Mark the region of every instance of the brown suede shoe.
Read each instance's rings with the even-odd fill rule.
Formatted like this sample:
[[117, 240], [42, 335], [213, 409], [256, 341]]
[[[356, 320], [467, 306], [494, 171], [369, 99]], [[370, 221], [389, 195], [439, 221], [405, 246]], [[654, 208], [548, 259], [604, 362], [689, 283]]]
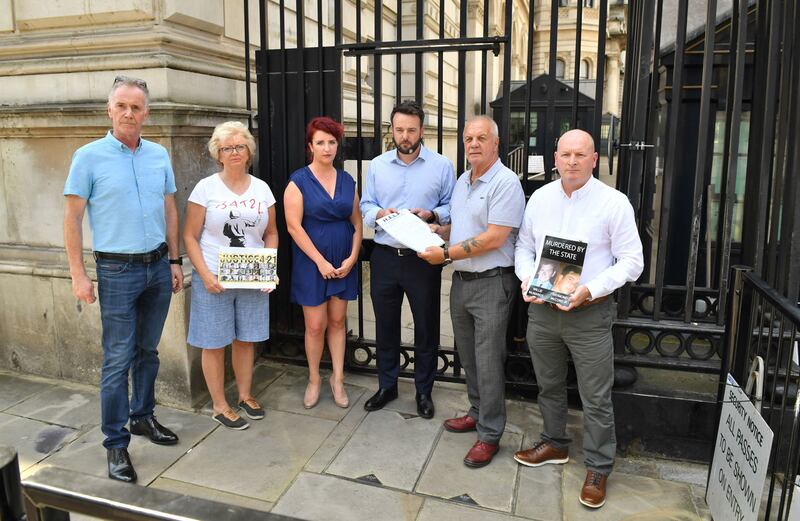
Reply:
[[536, 467], [548, 464], [565, 464], [568, 460], [568, 449], [556, 449], [551, 443], [544, 441], [540, 441], [531, 448], [526, 450], [519, 451], [515, 453], [514, 458], [518, 463], [531, 467]]
[[581, 492], [579, 499], [582, 504], [591, 508], [599, 508], [604, 505], [606, 496], [606, 488], [607, 476], [598, 472], [588, 470]]
[[474, 431], [476, 430], [477, 421], [468, 415], [464, 416], [445, 420], [443, 424], [445, 429], [450, 432], [459, 433]]
[[463, 461], [465, 465], [474, 468], [479, 468], [487, 465], [492, 461], [493, 457], [499, 450], [499, 445], [486, 443], [478, 440], [469, 451]]

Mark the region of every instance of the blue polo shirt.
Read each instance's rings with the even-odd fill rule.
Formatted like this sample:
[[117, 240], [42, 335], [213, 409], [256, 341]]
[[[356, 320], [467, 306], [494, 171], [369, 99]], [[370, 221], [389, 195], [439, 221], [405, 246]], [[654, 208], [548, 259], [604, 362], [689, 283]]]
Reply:
[[513, 228], [502, 246], [481, 255], [465, 259], [452, 261], [456, 271], [480, 272], [499, 267], [514, 266], [514, 254], [515, 242], [525, 209], [525, 197], [518, 176], [498, 159], [475, 183], [470, 183], [471, 169], [460, 175], [453, 192], [451, 203], [451, 223], [450, 244], [456, 244], [485, 232], [490, 224]]
[[141, 253], [154, 250], [167, 239], [164, 206], [164, 195], [176, 192], [174, 176], [170, 160], [165, 148], [158, 144], [141, 138], [135, 153], [114, 137], [110, 130], [105, 137], [87, 144], [77, 150], [73, 156], [69, 174], [64, 187], [64, 195], [75, 195], [86, 200], [95, 251], [118, 253]]
[[[455, 173], [452, 165], [447, 158], [420, 145], [420, 152], [417, 158], [408, 165], [398, 157], [397, 149], [388, 151], [373, 159], [370, 163], [360, 205], [365, 225], [375, 229], [376, 223], [376, 215], [380, 209], [389, 208], [404, 209], [419, 208], [435, 211], [441, 224], [450, 223], [450, 200], [455, 182]], [[378, 227], [374, 239], [376, 243], [399, 248], [404, 246]]]

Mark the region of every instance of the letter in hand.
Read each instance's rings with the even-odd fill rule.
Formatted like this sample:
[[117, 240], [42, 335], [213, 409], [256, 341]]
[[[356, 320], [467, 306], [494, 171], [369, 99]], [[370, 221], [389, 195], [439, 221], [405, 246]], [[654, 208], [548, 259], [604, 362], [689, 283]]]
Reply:
[[398, 213], [396, 208], [386, 208], [386, 209], [382, 209], [378, 211], [376, 215], [376, 219], [379, 219], [389, 214]]
[[91, 280], [84, 273], [84, 275], [72, 278], [72, 292], [77, 299], [88, 304], [94, 303], [96, 299], [94, 290], [94, 286]]
[[432, 265], [441, 265], [444, 261], [444, 249], [439, 246], [428, 246], [425, 251], [417, 254], [421, 258], [427, 262]]
[[409, 212], [418, 216], [422, 220], [427, 223], [431, 222], [433, 217], [433, 212], [431, 211], [420, 208], [410, 208]]

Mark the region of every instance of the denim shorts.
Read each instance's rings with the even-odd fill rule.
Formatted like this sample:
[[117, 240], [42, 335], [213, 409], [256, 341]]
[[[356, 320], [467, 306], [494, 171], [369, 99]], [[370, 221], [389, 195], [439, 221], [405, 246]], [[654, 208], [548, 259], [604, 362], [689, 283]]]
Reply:
[[256, 289], [226, 289], [223, 293], [213, 294], [208, 292], [197, 272], [193, 271], [188, 341], [190, 345], [201, 348], [210, 349], [222, 348], [228, 345], [235, 339], [245, 342], [254, 342], [263, 341], [269, 338], [269, 295]]

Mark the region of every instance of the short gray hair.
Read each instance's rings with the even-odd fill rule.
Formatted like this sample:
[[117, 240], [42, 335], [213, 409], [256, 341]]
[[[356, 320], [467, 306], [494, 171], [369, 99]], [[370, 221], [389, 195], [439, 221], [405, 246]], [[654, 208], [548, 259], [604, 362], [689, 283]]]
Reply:
[[149, 106], [149, 90], [146, 81], [141, 79], [118, 74], [115, 79], [111, 89], [108, 95], [108, 103], [111, 104], [114, 93], [121, 87], [125, 86], [138, 88], [143, 92], [145, 100], [145, 107]]
[[491, 133], [495, 138], [499, 139], [499, 128], [496, 122], [492, 118], [487, 115], [479, 115], [471, 118], [465, 123], [464, 128], [473, 123], [479, 121], [485, 121], [489, 123]]
[[236, 121], [227, 121], [216, 126], [208, 143], [208, 150], [212, 158], [219, 162], [219, 151], [221, 147], [221, 142], [235, 135], [239, 135], [245, 138], [249, 154], [248, 165], [251, 164], [255, 155], [256, 147], [255, 139], [246, 126], [240, 122]]

